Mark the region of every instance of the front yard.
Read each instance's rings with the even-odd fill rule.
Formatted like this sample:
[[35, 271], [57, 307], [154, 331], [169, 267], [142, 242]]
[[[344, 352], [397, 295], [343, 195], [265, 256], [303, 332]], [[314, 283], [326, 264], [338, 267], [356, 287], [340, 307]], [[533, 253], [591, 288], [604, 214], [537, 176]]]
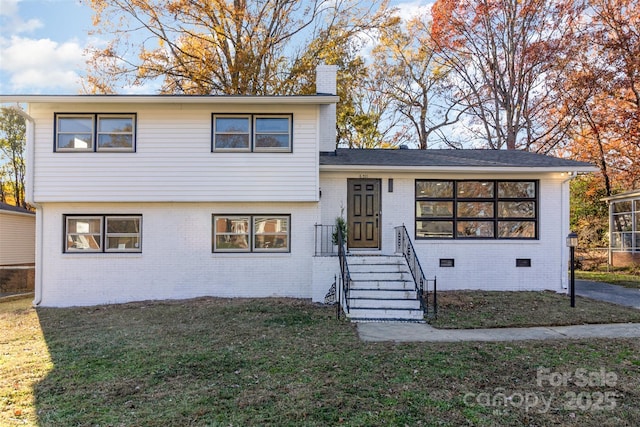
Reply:
[[640, 310], [582, 297], [576, 295], [576, 306], [571, 309], [569, 296], [550, 291], [545, 292], [463, 291], [446, 291], [437, 293], [438, 303], [438, 317], [429, 323], [438, 328], [455, 329], [548, 326], [558, 326], [582, 324], [640, 322]]
[[640, 426], [640, 340], [616, 339], [494, 343], [362, 343], [353, 324], [336, 320], [334, 308], [288, 299], [236, 300], [205, 298], [186, 301], [150, 302], [82, 308], [33, 310], [28, 299], [0, 302], [0, 425], [79, 426], [179, 425], [234, 426], [266, 425], [283, 426], [511, 425]]

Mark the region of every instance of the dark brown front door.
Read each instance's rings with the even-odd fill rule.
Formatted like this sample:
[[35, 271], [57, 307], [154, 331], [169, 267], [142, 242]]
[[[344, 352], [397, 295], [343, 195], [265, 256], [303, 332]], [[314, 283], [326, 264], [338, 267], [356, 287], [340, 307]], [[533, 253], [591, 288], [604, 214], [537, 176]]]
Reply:
[[380, 248], [379, 228], [380, 204], [380, 195], [381, 181], [378, 179], [348, 179], [348, 219], [348, 244], [349, 248]]

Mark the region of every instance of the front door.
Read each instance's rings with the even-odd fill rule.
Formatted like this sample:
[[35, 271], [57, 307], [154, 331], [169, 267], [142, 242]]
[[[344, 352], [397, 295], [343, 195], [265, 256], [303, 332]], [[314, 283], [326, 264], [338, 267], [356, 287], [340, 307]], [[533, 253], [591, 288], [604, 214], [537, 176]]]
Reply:
[[381, 181], [378, 179], [348, 179], [348, 204], [347, 209], [348, 233], [348, 247], [352, 249], [362, 248], [375, 249], [380, 249], [380, 236], [379, 229]]

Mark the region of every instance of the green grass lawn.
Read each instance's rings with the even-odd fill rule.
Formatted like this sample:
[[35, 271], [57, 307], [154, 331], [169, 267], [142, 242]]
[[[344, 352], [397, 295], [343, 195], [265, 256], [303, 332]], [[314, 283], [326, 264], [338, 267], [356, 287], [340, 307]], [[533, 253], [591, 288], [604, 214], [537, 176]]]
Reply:
[[437, 293], [438, 303], [438, 317], [429, 321], [434, 327], [457, 329], [546, 326], [556, 326], [597, 323], [617, 323], [640, 322], [640, 310], [577, 296], [575, 307], [570, 307], [570, 298], [566, 295], [550, 291], [540, 292], [473, 291], [446, 291]]
[[627, 272], [613, 272], [591, 271], [576, 271], [575, 273], [576, 279], [595, 281], [607, 283], [622, 286], [629, 288], [640, 289], [640, 274], [630, 274]]
[[619, 339], [536, 341], [500, 343], [364, 343], [358, 339], [355, 325], [335, 318], [334, 308], [288, 299], [222, 299], [205, 298], [186, 301], [133, 303], [120, 305], [63, 309], [31, 308], [28, 299], [0, 303], [0, 426], [420, 426], [493, 426], [552, 425], [575, 426], [640, 426], [640, 339]]

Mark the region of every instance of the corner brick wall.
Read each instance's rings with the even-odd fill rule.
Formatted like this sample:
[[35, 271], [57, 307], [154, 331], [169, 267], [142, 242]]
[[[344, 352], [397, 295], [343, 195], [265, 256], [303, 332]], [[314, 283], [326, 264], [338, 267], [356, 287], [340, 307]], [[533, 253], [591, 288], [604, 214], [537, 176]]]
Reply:
[[[314, 239], [314, 224], [319, 221], [319, 210], [317, 202], [299, 203], [132, 203], [111, 204], [99, 203], [46, 204], [43, 209], [43, 223], [42, 306], [90, 305], [144, 300], [179, 299], [203, 296], [232, 297], [285, 297], [312, 298]], [[142, 253], [63, 253], [63, 214], [142, 214]], [[291, 253], [212, 253], [212, 214], [291, 214]]]

